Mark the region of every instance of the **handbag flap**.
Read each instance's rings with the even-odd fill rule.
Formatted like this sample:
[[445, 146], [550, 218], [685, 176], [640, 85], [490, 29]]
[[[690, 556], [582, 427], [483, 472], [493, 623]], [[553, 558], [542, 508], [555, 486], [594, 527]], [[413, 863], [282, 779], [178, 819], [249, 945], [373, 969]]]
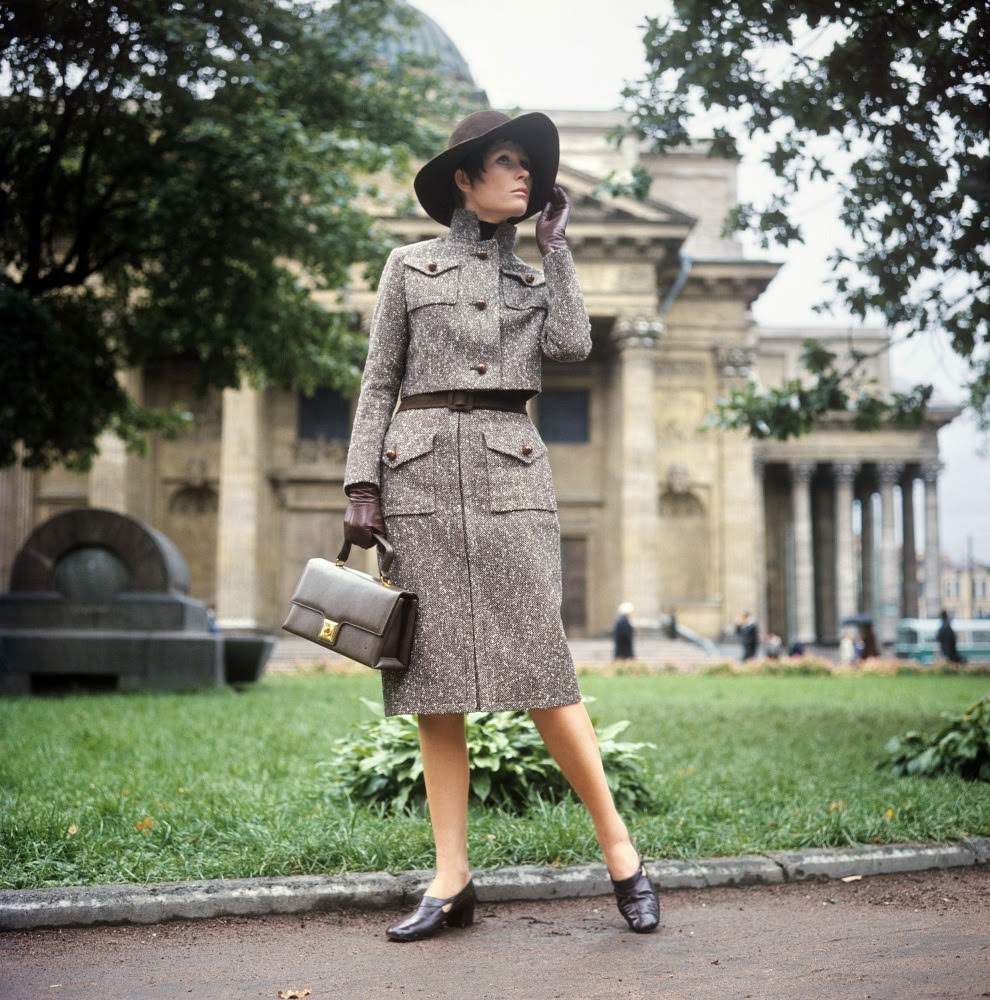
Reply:
[[396, 605], [396, 596], [407, 593], [401, 589], [385, 584], [365, 573], [322, 558], [313, 558], [308, 561], [291, 600], [295, 604], [307, 607], [321, 614], [324, 618], [340, 623], [346, 623], [377, 635], [383, 634]]

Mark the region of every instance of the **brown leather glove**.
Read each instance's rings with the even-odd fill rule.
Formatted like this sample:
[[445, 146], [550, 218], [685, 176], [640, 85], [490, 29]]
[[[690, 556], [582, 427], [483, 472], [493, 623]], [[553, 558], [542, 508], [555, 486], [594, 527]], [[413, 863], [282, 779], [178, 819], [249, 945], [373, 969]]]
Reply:
[[550, 198], [536, 222], [536, 240], [543, 257], [556, 250], [567, 249], [565, 230], [570, 214], [572, 203], [562, 187], [555, 185]]
[[344, 537], [346, 541], [365, 549], [373, 547], [376, 543], [374, 535], [386, 536], [386, 529], [381, 507], [379, 486], [367, 483], [352, 484], [345, 491], [348, 497], [348, 502], [344, 517]]

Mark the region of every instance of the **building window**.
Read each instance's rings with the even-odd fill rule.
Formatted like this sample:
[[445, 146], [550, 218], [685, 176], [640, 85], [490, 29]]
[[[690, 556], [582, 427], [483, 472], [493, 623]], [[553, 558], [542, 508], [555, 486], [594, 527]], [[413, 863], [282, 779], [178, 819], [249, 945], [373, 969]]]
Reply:
[[543, 391], [539, 398], [539, 422], [540, 434], [545, 442], [566, 444], [587, 443], [590, 437], [589, 394], [588, 389], [548, 389]]
[[321, 387], [310, 396], [300, 394], [299, 398], [297, 435], [299, 440], [348, 441], [350, 433], [350, 401], [334, 389]]

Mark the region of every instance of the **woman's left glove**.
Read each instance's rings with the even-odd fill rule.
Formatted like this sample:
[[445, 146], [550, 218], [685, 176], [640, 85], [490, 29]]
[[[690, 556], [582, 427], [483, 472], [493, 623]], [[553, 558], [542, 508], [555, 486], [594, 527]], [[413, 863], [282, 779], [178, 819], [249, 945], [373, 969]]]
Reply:
[[344, 537], [346, 541], [365, 549], [373, 547], [376, 543], [374, 535], [386, 536], [386, 529], [381, 507], [379, 486], [368, 483], [360, 483], [349, 486], [346, 491], [348, 502], [344, 516]]
[[557, 250], [567, 249], [565, 230], [570, 214], [572, 203], [562, 187], [555, 185], [548, 201], [536, 222], [536, 240], [543, 256]]

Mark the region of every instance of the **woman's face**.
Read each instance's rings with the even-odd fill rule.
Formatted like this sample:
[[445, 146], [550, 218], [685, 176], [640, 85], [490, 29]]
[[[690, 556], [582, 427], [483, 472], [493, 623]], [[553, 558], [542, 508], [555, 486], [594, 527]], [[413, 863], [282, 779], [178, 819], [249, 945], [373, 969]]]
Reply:
[[497, 142], [484, 156], [482, 174], [473, 181], [463, 169], [455, 171], [455, 183], [463, 195], [465, 208], [475, 213], [479, 220], [498, 224], [510, 218], [525, 215], [532, 187], [529, 159], [524, 149], [513, 141]]

